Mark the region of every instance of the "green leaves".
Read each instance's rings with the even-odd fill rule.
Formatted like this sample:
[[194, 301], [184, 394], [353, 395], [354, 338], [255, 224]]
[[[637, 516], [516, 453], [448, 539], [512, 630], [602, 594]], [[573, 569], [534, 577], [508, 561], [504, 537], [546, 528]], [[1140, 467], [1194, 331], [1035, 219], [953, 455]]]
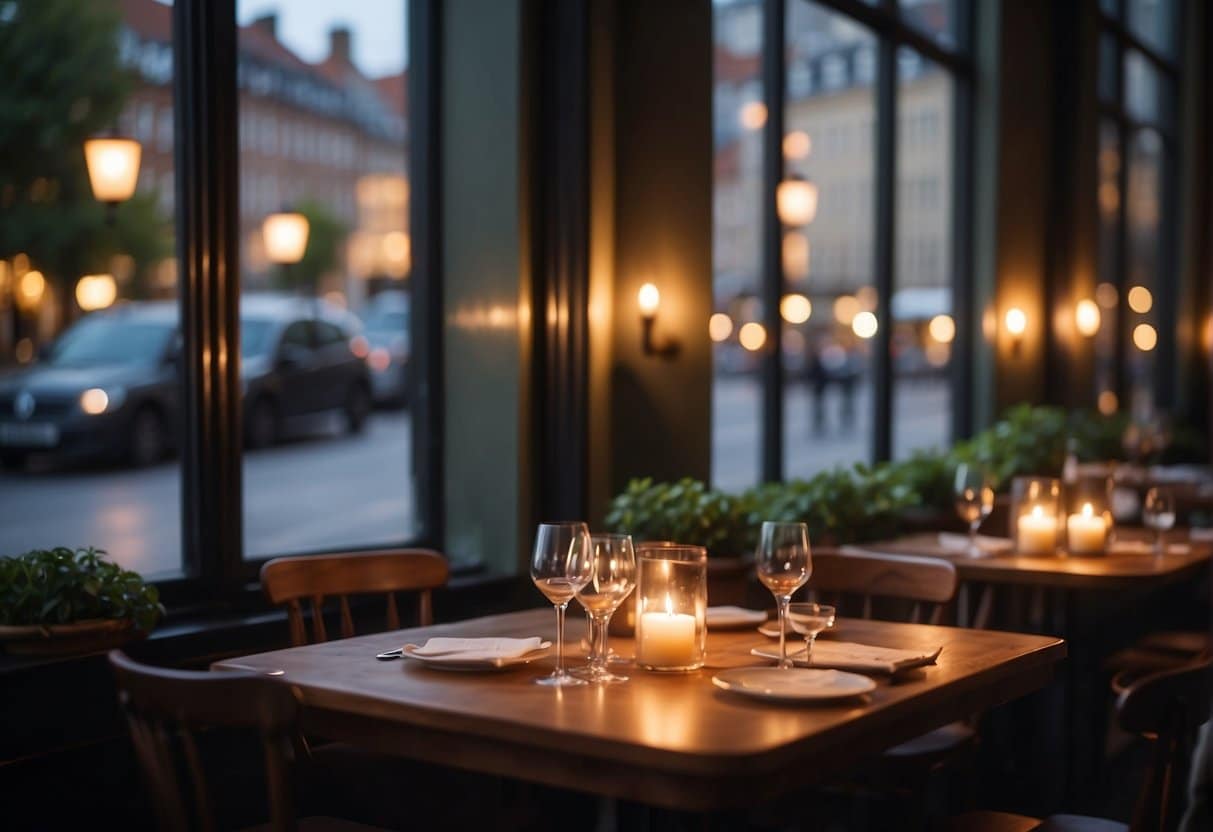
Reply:
[[60, 547], [49, 550], [35, 550], [18, 557], [0, 557], [0, 624], [13, 626], [66, 624], [76, 621], [99, 618], [131, 620], [139, 630], [150, 631], [164, 614], [157, 588], [144, 582], [138, 573], [123, 569], [106, 558], [104, 551], [90, 547], [74, 550]]

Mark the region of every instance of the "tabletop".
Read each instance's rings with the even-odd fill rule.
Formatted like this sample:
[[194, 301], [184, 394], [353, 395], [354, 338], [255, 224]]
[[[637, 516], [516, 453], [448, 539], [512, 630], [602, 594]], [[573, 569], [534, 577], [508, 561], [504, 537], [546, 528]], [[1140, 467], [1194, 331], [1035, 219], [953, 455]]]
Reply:
[[945, 558], [954, 564], [960, 581], [1014, 584], [1065, 589], [1101, 589], [1142, 588], [1150, 584], [1163, 585], [1185, 579], [1199, 572], [1213, 553], [1213, 543], [1206, 541], [1191, 541], [1187, 552], [1161, 556], [1112, 552], [1091, 556], [1075, 556], [1062, 553], [1051, 556], [996, 555], [972, 557], [963, 551], [940, 545], [938, 534], [922, 533], [893, 540], [861, 544], [854, 547], [869, 552]]
[[[878, 688], [861, 701], [812, 708], [760, 703], [720, 691], [710, 682], [715, 669], [767, 663], [750, 655], [750, 648], [772, 642], [754, 630], [708, 634], [708, 667], [696, 672], [668, 674], [627, 667], [628, 684], [552, 689], [531, 683], [552, 667], [551, 657], [521, 668], [483, 675], [430, 669], [408, 661], [377, 662], [374, 654], [433, 636], [554, 636], [554, 613], [548, 608], [286, 649], [216, 663], [215, 668], [282, 671], [276, 678], [298, 687], [304, 703], [304, 727], [310, 733], [416, 759], [678, 809], [701, 810], [750, 804], [838, 771], [858, 759], [1045, 686], [1066, 645], [1054, 637], [850, 619], [839, 620], [840, 639], [882, 646], [943, 650], [936, 664], [890, 679], [877, 677]], [[579, 619], [568, 626], [569, 643], [577, 644], [585, 627]], [[613, 650], [630, 656], [631, 639], [612, 639]], [[575, 648], [570, 661], [583, 661]]]

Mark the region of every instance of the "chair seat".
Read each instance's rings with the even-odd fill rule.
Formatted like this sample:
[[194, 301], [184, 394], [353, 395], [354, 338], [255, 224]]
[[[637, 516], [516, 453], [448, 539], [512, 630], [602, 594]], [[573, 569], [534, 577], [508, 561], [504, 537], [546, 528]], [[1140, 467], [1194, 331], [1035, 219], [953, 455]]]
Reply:
[[1017, 814], [988, 811], [965, 813], [953, 819], [950, 828], [952, 832], [1128, 832], [1129, 827], [1122, 823], [1105, 819], [1074, 815], [1053, 815], [1043, 820]]
[[967, 723], [958, 721], [946, 725], [884, 751], [883, 756], [887, 758], [914, 758], [944, 756], [973, 743], [976, 737], [976, 731]]

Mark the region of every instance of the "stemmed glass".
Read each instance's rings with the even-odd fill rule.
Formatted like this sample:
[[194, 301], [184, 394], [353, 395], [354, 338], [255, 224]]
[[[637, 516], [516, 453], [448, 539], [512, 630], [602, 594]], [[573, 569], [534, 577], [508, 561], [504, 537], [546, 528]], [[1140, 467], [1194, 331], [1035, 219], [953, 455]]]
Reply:
[[787, 609], [793, 594], [808, 581], [811, 573], [811, 556], [806, 523], [768, 522], [762, 523], [760, 540], [757, 552], [757, 568], [759, 580], [774, 594], [778, 606], [780, 629], [780, 657], [778, 665], [779, 669], [789, 669], [793, 666], [787, 655], [786, 643], [787, 623]]
[[991, 481], [987, 473], [978, 466], [964, 463], [957, 466], [954, 483], [954, 497], [957, 514], [969, 525], [969, 555], [975, 557], [981, 553], [977, 543], [977, 533], [982, 521], [992, 513], [994, 502], [994, 493]]
[[1142, 519], [1144, 524], [1155, 531], [1155, 538], [1154, 549], [1156, 556], [1165, 554], [1164, 534], [1175, 525], [1176, 513], [1174, 495], [1169, 489], [1157, 487], [1149, 488], [1143, 506]]
[[587, 613], [590, 623], [589, 635], [590, 641], [589, 665], [576, 669], [573, 673], [594, 683], [615, 683], [627, 681], [627, 677], [611, 673], [607, 668], [608, 658], [608, 631], [610, 618], [636, 586], [636, 561], [632, 539], [629, 535], [611, 534], [593, 534], [591, 538], [591, 578], [575, 595]]
[[552, 686], [585, 685], [585, 681], [572, 676], [565, 671], [563, 661], [565, 611], [570, 600], [592, 578], [591, 540], [587, 525], [582, 522], [539, 524], [530, 570], [534, 583], [555, 607], [557, 616], [557, 652], [556, 667], [552, 674], [535, 680], [537, 684]]
[[794, 630], [806, 638], [806, 665], [811, 663], [812, 652], [817, 635], [834, 624], [836, 612], [834, 606], [814, 603], [795, 603], [789, 605], [789, 622]]

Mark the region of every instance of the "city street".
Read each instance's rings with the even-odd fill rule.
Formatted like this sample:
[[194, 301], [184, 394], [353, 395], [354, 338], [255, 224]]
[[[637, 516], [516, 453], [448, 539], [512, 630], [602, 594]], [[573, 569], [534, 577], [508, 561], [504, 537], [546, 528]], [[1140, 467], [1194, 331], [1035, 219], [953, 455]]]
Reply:
[[[244, 487], [246, 555], [250, 557], [392, 543], [408, 539], [415, 527], [409, 414], [402, 412], [375, 413], [363, 435], [345, 436], [327, 423], [285, 445], [246, 455]], [[118, 563], [151, 575], [171, 573], [180, 565], [180, 483], [178, 462], [171, 461], [152, 469], [38, 469], [27, 473], [0, 472], [0, 554], [16, 554], [38, 547], [95, 545], [108, 551]], [[867, 459], [870, 440], [869, 385], [855, 387], [854, 421], [843, 421], [840, 393], [834, 388], [826, 395], [826, 422], [822, 434], [813, 433], [809, 392], [802, 384], [789, 387], [785, 429], [788, 477], [807, 477], [818, 471]], [[720, 378], [714, 386], [713, 485], [737, 491], [758, 481], [761, 391], [752, 377]], [[899, 449], [934, 446], [945, 436], [949, 412], [946, 384], [934, 381], [901, 384], [896, 404], [895, 437]]]

